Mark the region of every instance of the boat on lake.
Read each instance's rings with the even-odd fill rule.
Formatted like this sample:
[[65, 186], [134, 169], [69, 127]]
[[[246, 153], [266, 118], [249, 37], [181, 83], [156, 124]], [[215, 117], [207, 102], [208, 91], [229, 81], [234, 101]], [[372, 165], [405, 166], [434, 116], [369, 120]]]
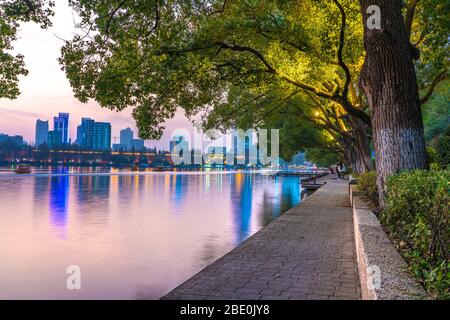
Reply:
[[31, 173], [31, 169], [30, 165], [26, 164], [20, 164], [16, 167], [15, 171], [16, 173], [21, 174], [26, 174]]

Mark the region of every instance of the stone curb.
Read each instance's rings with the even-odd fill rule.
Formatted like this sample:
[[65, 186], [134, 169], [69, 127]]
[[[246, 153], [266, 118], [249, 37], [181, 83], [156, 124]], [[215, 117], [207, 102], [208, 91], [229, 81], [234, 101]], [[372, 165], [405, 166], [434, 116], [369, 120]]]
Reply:
[[369, 209], [364, 201], [353, 192], [350, 195], [353, 208], [353, 217], [356, 251], [361, 291], [363, 300], [409, 300], [422, 299], [426, 298], [426, 292], [417, 280], [408, 270], [406, 263], [394, 245], [388, 237], [375, 214]]

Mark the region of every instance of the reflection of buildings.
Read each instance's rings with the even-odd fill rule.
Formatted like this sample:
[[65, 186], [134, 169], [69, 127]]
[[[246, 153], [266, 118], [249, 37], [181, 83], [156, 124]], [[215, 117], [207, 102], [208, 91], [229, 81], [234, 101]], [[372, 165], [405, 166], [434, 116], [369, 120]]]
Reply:
[[48, 137], [49, 125], [48, 121], [43, 121], [39, 119], [36, 122], [35, 141], [35, 146], [40, 146], [40, 145], [48, 143]]
[[261, 220], [260, 222], [263, 227], [281, 215], [280, 214], [286, 211], [300, 203], [302, 194], [301, 191], [301, 185], [298, 177], [278, 177], [273, 181], [274, 185], [270, 189], [264, 190], [263, 199], [262, 212], [260, 216]]
[[79, 203], [83, 203], [83, 205], [92, 204], [97, 206], [101, 204], [99, 201], [107, 201], [109, 196], [111, 176], [88, 176], [84, 177], [80, 176], [81, 177], [74, 177], [73, 182], [78, 184], [77, 200]]
[[187, 182], [188, 184], [188, 176], [184, 175], [181, 175], [175, 174], [171, 176], [170, 184], [171, 194], [171, 198], [172, 198], [175, 205], [177, 206], [181, 205], [185, 197], [187, 192], [186, 188], [188, 187]]
[[68, 207], [69, 189], [69, 176], [60, 176], [51, 178], [50, 187], [49, 205], [50, 213], [50, 218], [53, 225], [58, 226], [64, 226], [67, 222]]
[[235, 226], [236, 243], [239, 243], [246, 239], [250, 234], [251, 230], [252, 202], [252, 197], [253, 193], [252, 186], [252, 177], [253, 176], [239, 173], [232, 176], [231, 187], [231, 204]]
[[48, 196], [50, 192], [49, 187], [50, 189], [50, 184], [51, 178], [49, 177], [35, 177], [33, 180], [34, 184], [33, 191], [33, 209], [36, 209], [38, 212], [41, 207], [45, 207], [45, 205], [48, 201]]
[[282, 189], [281, 198], [281, 211], [280, 213], [285, 211], [301, 202], [301, 183], [298, 177], [283, 177], [281, 184]]

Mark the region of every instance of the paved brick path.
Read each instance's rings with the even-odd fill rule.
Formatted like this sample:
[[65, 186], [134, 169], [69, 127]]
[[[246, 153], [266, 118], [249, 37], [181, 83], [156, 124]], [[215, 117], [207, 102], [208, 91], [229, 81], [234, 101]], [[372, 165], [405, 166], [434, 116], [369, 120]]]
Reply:
[[348, 194], [348, 183], [327, 178], [328, 183], [309, 197], [300, 205], [290, 210], [268, 226], [255, 234], [230, 252], [210, 265], [165, 296], [161, 299], [337, 299], [360, 299], [360, 291], [356, 261], [352, 217]]

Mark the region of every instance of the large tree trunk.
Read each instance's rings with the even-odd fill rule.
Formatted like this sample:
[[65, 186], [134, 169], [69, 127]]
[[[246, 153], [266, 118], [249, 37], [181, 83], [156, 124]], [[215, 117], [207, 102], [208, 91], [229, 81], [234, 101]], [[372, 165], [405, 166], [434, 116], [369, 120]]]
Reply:
[[339, 141], [345, 152], [345, 158], [346, 162], [351, 168], [353, 172], [358, 174], [362, 174], [369, 171], [374, 169], [372, 163], [370, 155], [370, 147], [369, 140], [364, 129], [366, 126], [361, 120], [362, 127], [356, 127], [352, 125], [352, 139], [346, 137], [342, 137]]
[[[364, 40], [366, 52], [366, 58], [360, 78], [360, 84], [367, 98], [372, 115], [372, 123], [374, 146], [376, 157], [377, 183], [380, 196], [380, 206], [384, 208], [385, 184], [389, 175], [405, 170], [420, 169], [426, 169], [428, 166], [418, 90], [413, 62], [413, 51], [409, 40], [401, 11], [402, 5], [402, 0], [360, 0], [364, 27]], [[377, 5], [381, 10], [381, 29], [369, 29], [366, 22], [373, 12], [367, 13], [367, 8], [372, 5]]]
[[355, 153], [356, 168], [355, 173], [361, 174], [375, 169], [374, 168], [371, 158], [370, 141], [367, 131], [368, 131], [368, 127], [361, 119], [354, 117], [350, 117], [350, 121], [352, 129], [353, 136], [355, 140], [353, 144], [354, 153]]

